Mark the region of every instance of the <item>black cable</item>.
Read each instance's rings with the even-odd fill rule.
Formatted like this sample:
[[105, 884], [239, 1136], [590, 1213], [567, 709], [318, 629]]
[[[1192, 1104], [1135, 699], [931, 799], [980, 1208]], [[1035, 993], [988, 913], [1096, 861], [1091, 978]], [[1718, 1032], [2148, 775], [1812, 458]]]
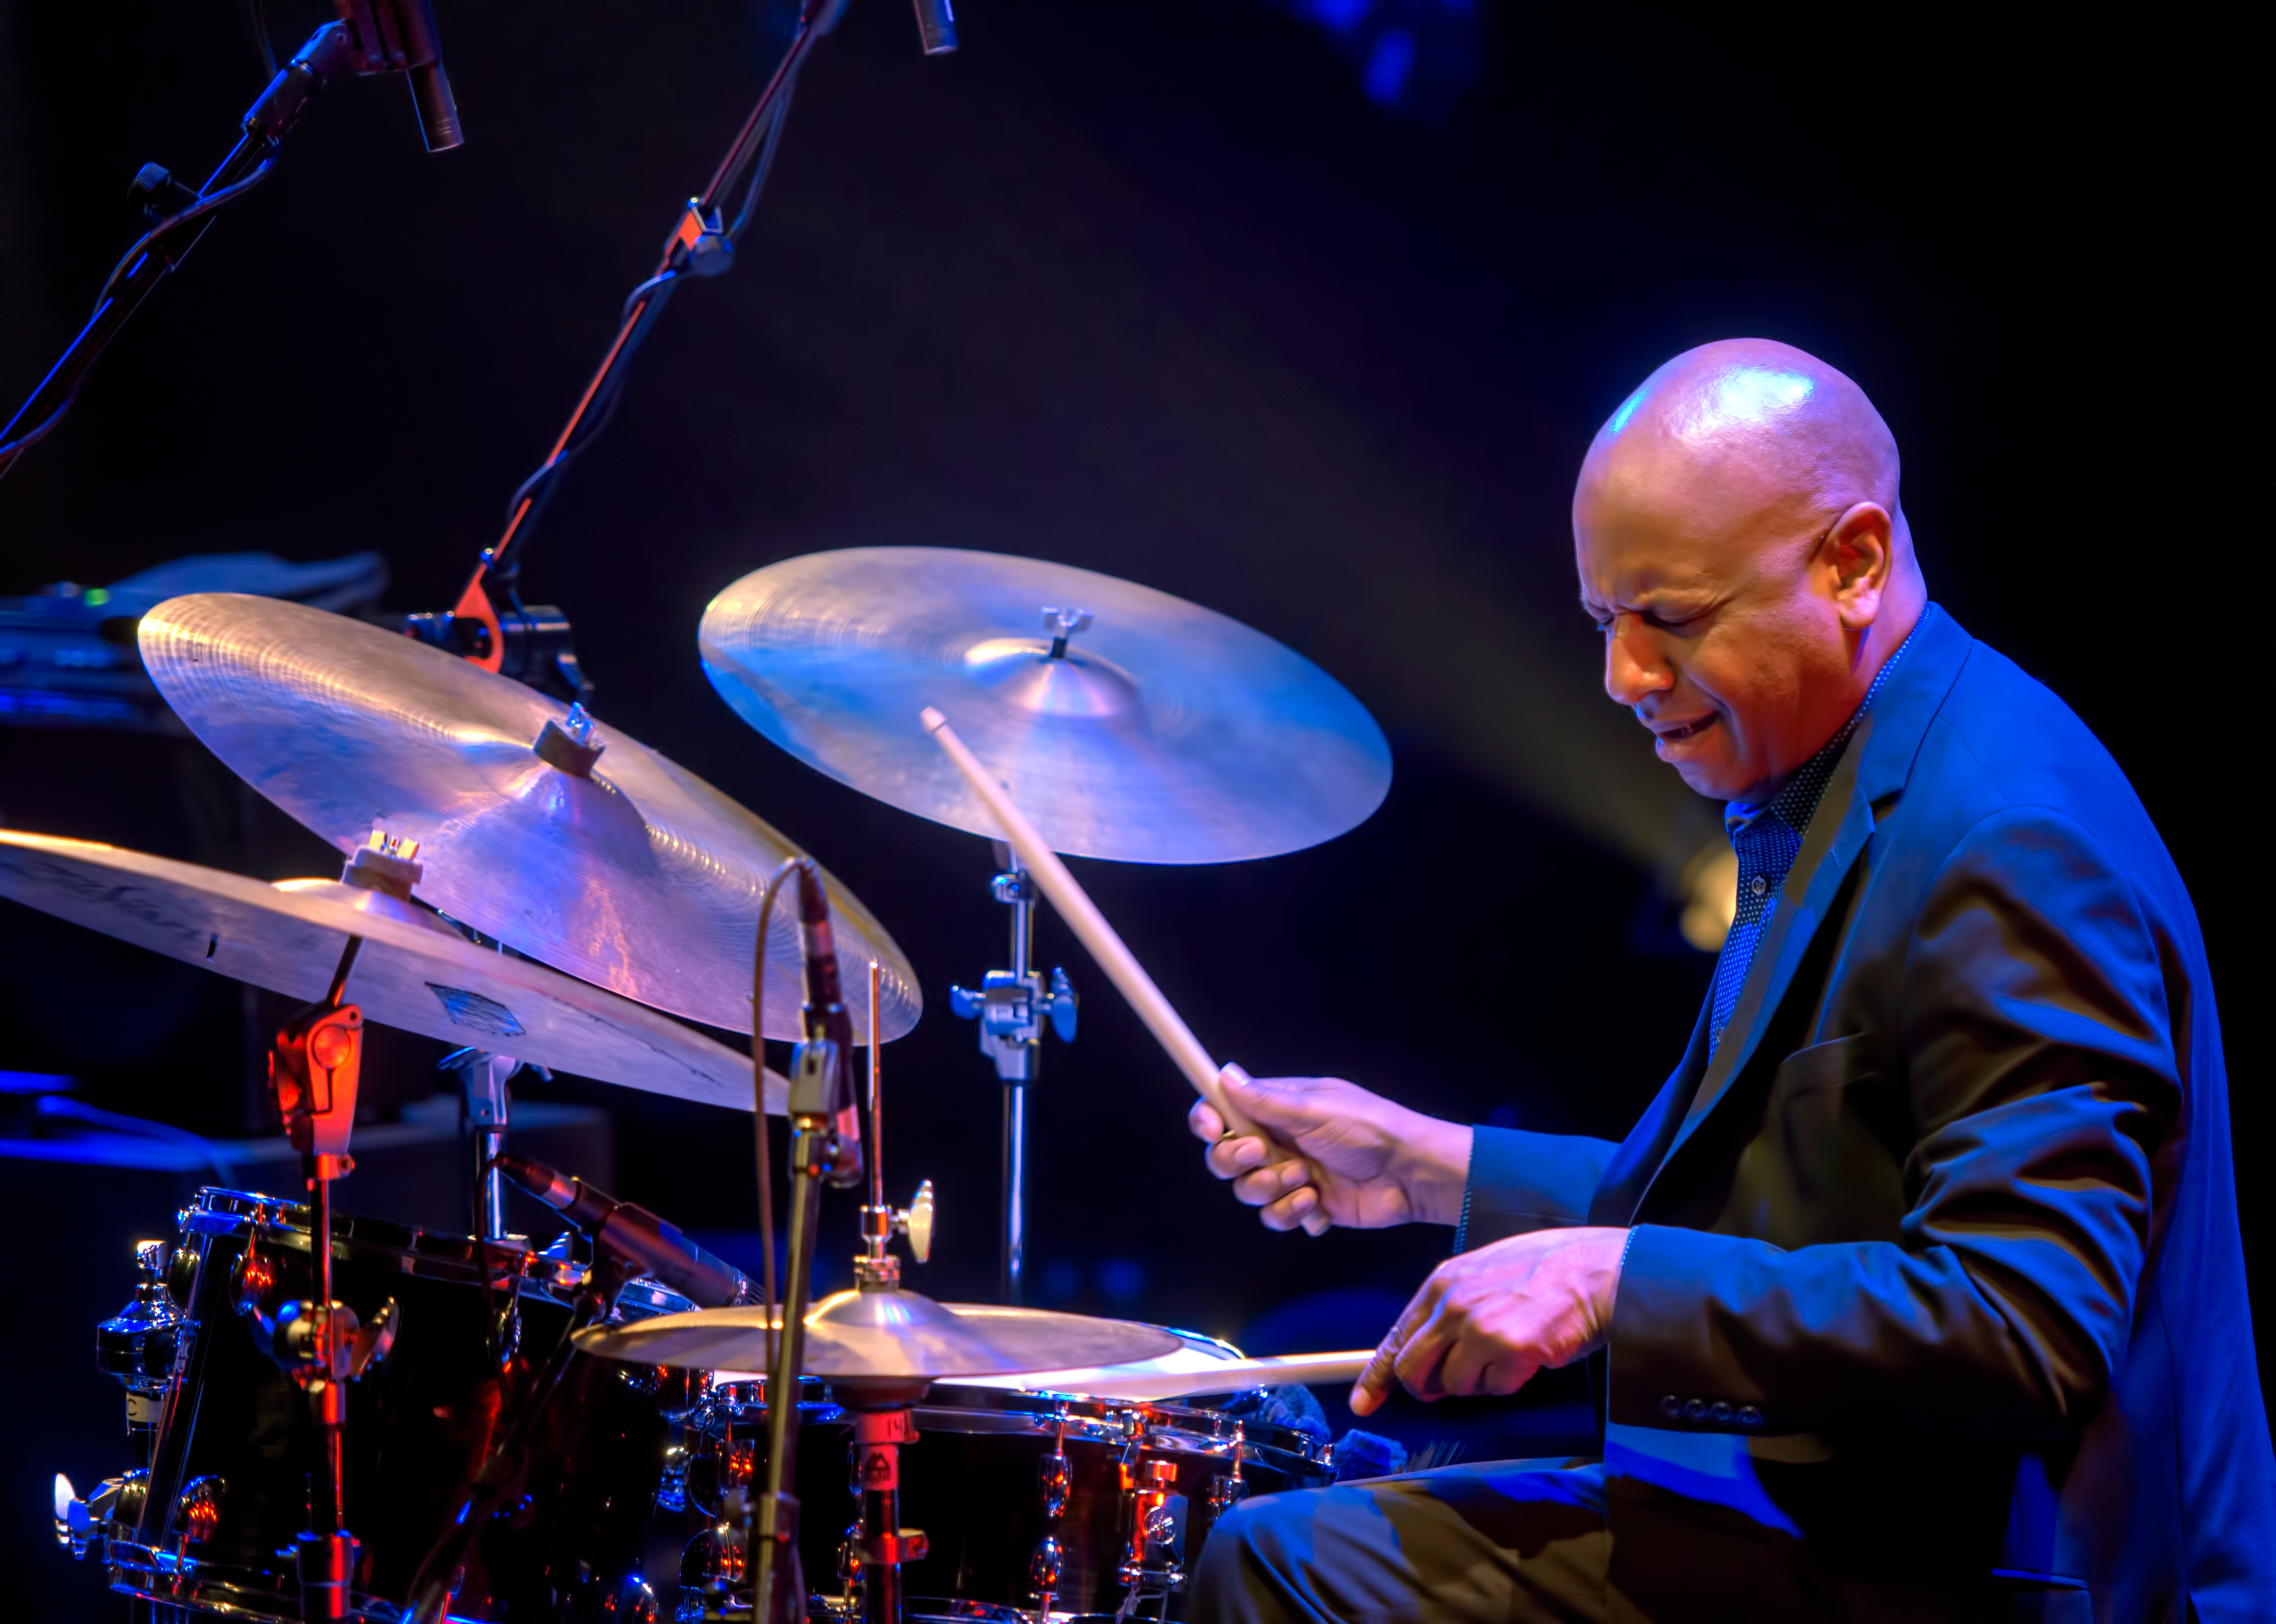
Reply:
[[734, 222], [726, 232], [731, 241], [737, 241], [749, 222], [757, 200], [773, 164], [779, 142], [798, 84], [794, 76], [784, 84], [769, 119], [753, 173]]
[[[250, 173], [163, 220], [129, 248], [106, 280], [97, 298], [91, 326], [119, 283], [167, 236], [236, 200], [269, 175], [277, 163], [273, 154]], [[4, 477], [21, 454], [52, 433], [70, 410], [91, 371], [91, 366], [80, 373], [53, 412], [13, 440], [0, 443], [0, 477]]]

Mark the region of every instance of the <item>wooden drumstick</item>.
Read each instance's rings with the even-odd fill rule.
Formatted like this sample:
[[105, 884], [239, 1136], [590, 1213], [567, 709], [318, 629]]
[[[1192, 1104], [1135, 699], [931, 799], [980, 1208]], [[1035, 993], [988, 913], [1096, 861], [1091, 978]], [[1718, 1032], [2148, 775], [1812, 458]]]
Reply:
[[[1010, 844], [1061, 915], [1197, 1091], [1215, 1109], [1231, 1132], [1271, 1142], [1271, 1138], [1230, 1104], [1219, 1083], [1219, 1069], [1059, 858], [1043, 841], [1005, 789], [971, 752], [939, 710], [928, 706], [921, 713], [922, 721], [994, 817]], [[1332, 1225], [1318, 1205], [1301, 1221], [1306, 1232], [1317, 1235]]]

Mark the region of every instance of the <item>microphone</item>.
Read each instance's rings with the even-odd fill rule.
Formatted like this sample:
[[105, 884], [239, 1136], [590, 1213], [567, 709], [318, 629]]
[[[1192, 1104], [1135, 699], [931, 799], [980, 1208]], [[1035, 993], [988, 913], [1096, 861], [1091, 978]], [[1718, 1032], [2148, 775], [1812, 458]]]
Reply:
[[951, 53], [958, 49], [958, 42], [952, 0], [914, 0], [924, 54], [929, 56]]
[[806, 998], [803, 1014], [807, 1042], [831, 1044], [836, 1073], [830, 1092], [836, 1106], [837, 1151], [826, 1177], [833, 1187], [848, 1188], [860, 1183], [864, 1171], [859, 1101], [853, 1082], [853, 1023], [844, 1001], [827, 897], [816, 865], [808, 857], [799, 859], [796, 870]]
[[493, 1164], [518, 1185], [559, 1212], [595, 1243], [635, 1265], [641, 1272], [705, 1307], [728, 1307], [759, 1300], [758, 1288], [739, 1270], [693, 1243], [676, 1227], [636, 1205], [618, 1200], [570, 1175], [518, 1154], [504, 1153]]
[[432, 0], [335, 0], [336, 13], [352, 29], [363, 55], [366, 72], [406, 72], [409, 77], [414, 105], [427, 150], [436, 152], [460, 147], [464, 141], [456, 105], [443, 64]]

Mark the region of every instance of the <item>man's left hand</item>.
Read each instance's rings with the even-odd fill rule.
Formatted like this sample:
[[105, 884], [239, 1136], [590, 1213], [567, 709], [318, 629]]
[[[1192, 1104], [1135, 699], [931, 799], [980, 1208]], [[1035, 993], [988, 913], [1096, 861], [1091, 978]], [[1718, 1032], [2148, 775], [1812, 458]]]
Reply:
[[1545, 1229], [1506, 1239], [1454, 1258], [1439, 1265], [1407, 1307], [1351, 1392], [1350, 1407], [1359, 1416], [1371, 1414], [1387, 1399], [1394, 1379], [1417, 1399], [1514, 1394], [1541, 1369], [1560, 1367], [1604, 1346], [1609, 1330], [1628, 1231], [1612, 1227]]

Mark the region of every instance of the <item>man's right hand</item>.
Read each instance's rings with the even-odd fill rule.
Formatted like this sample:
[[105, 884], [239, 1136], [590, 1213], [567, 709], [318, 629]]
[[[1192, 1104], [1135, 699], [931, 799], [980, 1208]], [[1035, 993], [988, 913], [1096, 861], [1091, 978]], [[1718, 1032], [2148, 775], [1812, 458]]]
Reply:
[[1270, 1137], [1227, 1137], [1224, 1120], [1207, 1101], [1197, 1101], [1187, 1115], [1191, 1131], [1210, 1144], [1205, 1161], [1216, 1177], [1231, 1180], [1238, 1200], [1261, 1209], [1260, 1219], [1270, 1229], [1290, 1230], [1320, 1210], [1337, 1226], [1369, 1228], [1416, 1221], [1457, 1223], [1467, 1182], [1472, 1135], [1468, 1128], [1421, 1114], [1339, 1078], [1251, 1078], [1238, 1066], [1226, 1066], [1219, 1077], [1230, 1104]]

